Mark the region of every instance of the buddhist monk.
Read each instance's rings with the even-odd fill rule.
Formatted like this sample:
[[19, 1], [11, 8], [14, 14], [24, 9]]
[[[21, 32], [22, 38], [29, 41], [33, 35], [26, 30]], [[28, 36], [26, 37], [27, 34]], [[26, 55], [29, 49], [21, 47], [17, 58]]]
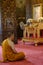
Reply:
[[12, 61], [16, 61], [21, 60], [25, 58], [25, 54], [22, 52], [17, 52], [14, 46], [14, 41], [13, 43], [14, 37], [14, 33], [13, 32], [9, 32], [8, 34], [8, 38], [3, 41], [2, 44], [2, 50], [3, 58], [3, 62]]

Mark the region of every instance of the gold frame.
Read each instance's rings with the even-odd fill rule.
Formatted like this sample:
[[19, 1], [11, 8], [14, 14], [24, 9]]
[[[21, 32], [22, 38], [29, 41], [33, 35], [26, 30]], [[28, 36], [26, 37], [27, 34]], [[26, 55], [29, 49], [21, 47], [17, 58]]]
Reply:
[[[33, 13], [34, 11], [34, 7], [38, 7], [39, 5], [40, 9], [40, 17], [42, 17], [42, 4], [36, 4], [34, 5], [33, 6]], [[34, 12], [33, 14], [33, 20], [34, 18]]]

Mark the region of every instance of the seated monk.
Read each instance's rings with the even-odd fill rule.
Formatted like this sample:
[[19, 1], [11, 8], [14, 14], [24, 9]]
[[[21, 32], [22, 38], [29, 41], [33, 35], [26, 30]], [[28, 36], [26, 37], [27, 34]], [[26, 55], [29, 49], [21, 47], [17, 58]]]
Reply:
[[16, 61], [21, 60], [25, 58], [25, 56], [23, 52], [18, 52], [15, 50], [13, 41], [14, 39], [14, 33], [13, 32], [9, 32], [8, 37], [8, 38], [3, 41], [2, 44], [2, 48], [3, 58], [3, 62], [12, 61]]

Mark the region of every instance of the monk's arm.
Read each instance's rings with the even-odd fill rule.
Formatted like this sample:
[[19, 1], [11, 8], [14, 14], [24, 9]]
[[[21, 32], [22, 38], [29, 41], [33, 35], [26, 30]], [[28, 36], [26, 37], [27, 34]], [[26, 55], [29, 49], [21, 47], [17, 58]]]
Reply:
[[15, 50], [14, 44], [15, 43], [11, 42], [9, 44], [12, 49], [14, 52], [15, 53], [17, 53], [16, 48]]

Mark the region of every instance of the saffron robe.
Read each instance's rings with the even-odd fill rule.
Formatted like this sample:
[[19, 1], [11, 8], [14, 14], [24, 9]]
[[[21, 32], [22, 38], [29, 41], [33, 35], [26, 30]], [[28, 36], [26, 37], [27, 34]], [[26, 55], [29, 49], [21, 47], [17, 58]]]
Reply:
[[[11, 46], [8, 41], [8, 39], [7, 39], [3, 41], [2, 43], [2, 47], [3, 57], [4, 62], [5, 61], [9, 60], [7, 61], [15, 61], [24, 59], [25, 56], [23, 52], [15, 53], [14, 52], [15, 49], [11, 47]], [[13, 46], [13, 45], [12, 44], [12, 46]]]

